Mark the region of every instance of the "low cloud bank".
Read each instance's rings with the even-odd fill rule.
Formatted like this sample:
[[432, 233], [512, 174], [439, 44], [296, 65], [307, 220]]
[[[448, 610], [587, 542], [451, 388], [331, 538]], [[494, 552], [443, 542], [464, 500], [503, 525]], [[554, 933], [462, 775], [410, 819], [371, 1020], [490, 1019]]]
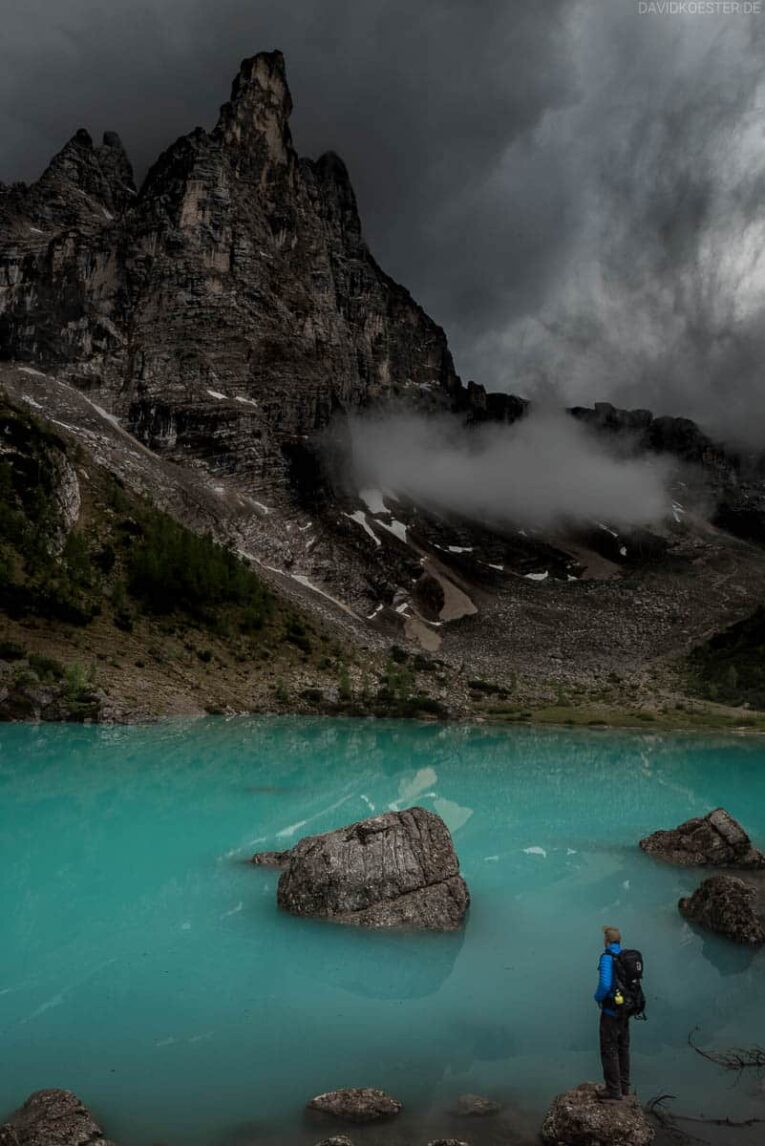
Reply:
[[401, 413], [352, 418], [350, 428], [354, 479], [359, 487], [372, 486], [400, 494], [423, 506], [498, 525], [507, 524], [547, 527], [597, 520], [625, 526], [647, 525], [664, 517], [670, 508], [666, 490], [667, 466], [660, 458], [617, 457], [586, 427], [564, 413], [537, 410], [513, 425], [467, 428], [452, 416], [431, 417]]

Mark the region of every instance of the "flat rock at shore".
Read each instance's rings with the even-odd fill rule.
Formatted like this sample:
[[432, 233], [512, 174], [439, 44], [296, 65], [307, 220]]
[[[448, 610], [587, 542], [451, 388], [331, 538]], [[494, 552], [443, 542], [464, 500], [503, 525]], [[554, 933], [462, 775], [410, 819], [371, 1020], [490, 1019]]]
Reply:
[[322, 1112], [343, 1120], [358, 1123], [368, 1123], [390, 1118], [400, 1113], [403, 1103], [382, 1090], [370, 1088], [347, 1088], [321, 1094], [313, 1098], [307, 1105], [308, 1109]]
[[749, 837], [739, 823], [723, 808], [717, 808], [705, 816], [688, 820], [674, 829], [657, 831], [641, 840], [639, 845], [643, 851], [667, 862], [682, 866], [713, 866], [743, 869], [756, 869], [765, 868], [765, 854], [753, 846]]
[[252, 858], [255, 863], [284, 866], [276, 894], [279, 907], [293, 914], [325, 919], [344, 924], [376, 928], [405, 928], [450, 931], [460, 928], [469, 905], [469, 892], [459, 870], [459, 864], [447, 826], [438, 815], [416, 806], [400, 812], [388, 812], [322, 835], [306, 837], [287, 853], [262, 853]]
[[541, 1129], [541, 1138], [545, 1146], [649, 1146], [655, 1137], [655, 1133], [636, 1097], [632, 1096], [614, 1104], [603, 1103], [599, 1099], [601, 1087], [588, 1081], [559, 1095], [553, 1101]]
[[48, 1089], [35, 1092], [26, 1101], [0, 1128], [0, 1146], [114, 1146], [113, 1142], [107, 1140], [100, 1127], [82, 1101], [71, 1091], [59, 1089]]
[[756, 912], [755, 907], [758, 896], [757, 889], [749, 885], [741, 878], [729, 875], [716, 875], [703, 881], [690, 897], [682, 897], [678, 904], [679, 911], [688, 920], [722, 935], [740, 944], [754, 946], [765, 943], [765, 921]]

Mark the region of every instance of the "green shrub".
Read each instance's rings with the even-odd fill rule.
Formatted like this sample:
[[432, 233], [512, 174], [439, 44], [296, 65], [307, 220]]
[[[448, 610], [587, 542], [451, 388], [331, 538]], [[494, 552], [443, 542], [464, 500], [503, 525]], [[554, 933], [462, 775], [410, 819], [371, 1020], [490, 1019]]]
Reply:
[[79, 626], [86, 626], [101, 610], [99, 600], [69, 577], [65, 568], [60, 565], [51, 565], [49, 569], [30, 579], [23, 588], [24, 611], [44, 616]]
[[347, 667], [343, 665], [340, 670], [338, 677], [338, 691], [339, 697], [342, 701], [346, 702], [352, 699], [352, 691], [350, 678]]
[[17, 642], [10, 640], [0, 640], [0, 659], [7, 661], [14, 661], [24, 659], [26, 655], [25, 647]]
[[18, 663], [14, 668], [12, 678], [15, 686], [21, 688], [39, 683], [39, 678], [35, 672], [25, 664]]
[[71, 702], [87, 699], [93, 687], [93, 681], [94, 675], [93, 670], [88, 671], [81, 665], [76, 663], [65, 668], [63, 686], [64, 696]]
[[115, 626], [122, 631], [129, 633], [133, 631], [135, 618], [128, 610], [117, 611], [113, 616], [113, 622]]
[[497, 693], [497, 686], [482, 679], [474, 679], [468, 681], [468, 686], [471, 690], [491, 695]]
[[255, 607], [249, 606], [245, 609], [239, 624], [240, 632], [248, 634], [261, 630], [266, 622], [269, 614], [269, 610], [264, 610], [261, 605]]
[[422, 714], [432, 715], [442, 717], [447, 716], [447, 711], [442, 703], [436, 699], [428, 696], [418, 696], [409, 699], [405, 704], [402, 715], [409, 715], [414, 716]]
[[311, 639], [306, 630], [306, 626], [298, 618], [292, 618], [288, 621], [285, 633], [285, 639], [294, 645], [306, 654], [310, 654], [313, 648]]
[[130, 506], [130, 502], [124, 491], [124, 484], [121, 479], [112, 474], [108, 495], [110, 507], [118, 513], [123, 514], [129, 510]]
[[64, 677], [65, 671], [64, 667], [59, 661], [54, 658], [38, 654], [30, 654], [28, 658], [28, 662], [30, 666], [37, 674], [40, 680], [46, 682], [50, 682], [57, 681]]
[[94, 555], [93, 560], [96, 566], [105, 574], [109, 574], [113, 569], [116, 562], [116, 552], [112, 544], [106, 543]]

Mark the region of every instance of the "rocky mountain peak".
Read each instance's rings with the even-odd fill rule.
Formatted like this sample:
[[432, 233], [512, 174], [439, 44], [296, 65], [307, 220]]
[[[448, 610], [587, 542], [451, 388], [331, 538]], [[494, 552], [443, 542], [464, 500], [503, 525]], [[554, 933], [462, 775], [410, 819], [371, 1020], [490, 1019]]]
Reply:
[[229, 146], [261, 152], [265, 146], [266, 156], [274, 164], [287, 165], [293, 155], [288, 121], [292, 110], [292, 100], [287, 82], [284, 57], [280, 51], [259, 53], [242, 61], [239, 71], [233, 82], [230, 100], [221, 107], [219, 119], [213, 134]]
[[[103, 219], [121, 212], [136, 194], [132, 167], [117, 132], [105, 132], [101, 146], [95, 146], [90, 133], [81, 127], [54, 157], [36, 185], [31, 190], [31, 205], [35, 205], [46, 215], [51, 215], [51, 208], [56, 205], [51, 222], [60, 220], [66, 225], [76, 225], [82, 222], [82, 215], [95, 209]], [[92, 202], [77, 201], [78, 196], [84, 196]]]

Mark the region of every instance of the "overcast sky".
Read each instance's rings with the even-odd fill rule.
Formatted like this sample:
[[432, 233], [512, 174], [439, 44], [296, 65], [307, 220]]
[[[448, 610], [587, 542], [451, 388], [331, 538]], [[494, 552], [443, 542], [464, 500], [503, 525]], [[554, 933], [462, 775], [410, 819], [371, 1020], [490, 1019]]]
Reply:
[[718, 431], [765, 439], [765, 267], [761, 258], [765, 227], [765, 12], [717, 14], [644, 12], [640, 0], [95, 0], [20, 0], [4, 12], [0, 57], [0, 180], [32, 179], [78, 126], [119, 131], [139, 172], [177, 135], [214, 122], [241, 57], [278, 46], [284, 51], [295, 104], [292, 129], [301, 154], [337, 150], [350, 167], [369, 244], [384, 268], [403, 283], [446, 329], [461, 373], [493, 388], [590, 402], [599, 398], [693, 416]]

